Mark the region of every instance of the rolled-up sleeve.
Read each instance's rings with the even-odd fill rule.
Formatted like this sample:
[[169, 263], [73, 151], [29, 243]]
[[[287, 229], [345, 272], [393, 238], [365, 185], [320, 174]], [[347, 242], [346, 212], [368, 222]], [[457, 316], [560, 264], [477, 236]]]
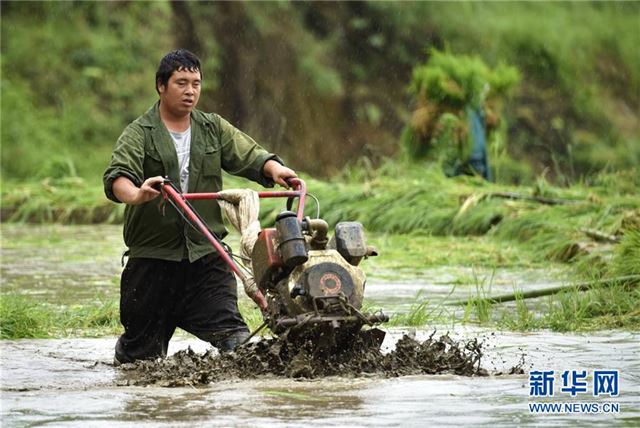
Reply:
[[105, 171], [103, 177], [103, 182], [105, 194], [107, 198], [118, 203], [122, 202], [113, 194], [113, 182], [119, 177], [123, 176], [132, 181], [138, 188], [144, 180], [143, 170], [144, 152], [144, 133], [140, 126], [135, 124], [131, 124], [126, 128], [118, 139], [114, 147], [109, 165]]

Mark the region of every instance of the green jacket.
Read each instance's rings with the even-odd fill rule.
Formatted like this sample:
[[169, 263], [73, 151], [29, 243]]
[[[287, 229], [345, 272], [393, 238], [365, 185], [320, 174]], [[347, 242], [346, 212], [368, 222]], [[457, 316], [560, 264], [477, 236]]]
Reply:
[[[257, 182], [266, 187], [273, 187], [274, 182], [262, 174], [264, 163], [270, 159], [283, 163], [278, 157], [264, 150], [251, 138], [234, 127], [218, 115], [193, 110], [191, 116], [191, 136], [189, 178], [189, 192], [216, 192], [222, 190], [222, 170]], [[110, 163], [103, 176], [104, 189], [107, 197], [115, 202], [120, 202], [113, 193], [112, 187], [115, 179], [121, 176], [129, 178], [136, 186], [140, 186], [147, 178], [155, 176], [167, 176], [179, 186], [179, 168], [174, 143], [159, 115], [159, 102], [125, 128], [114, 148]], [[140, 205], [127, 205], [125, 209], [124, 240], [130, 251], [130, 257], [144, 257], [178, 261], [188, 257], [191, 262], [215, 250], [199, 232], [190, 227], [170, 204], [162, 205], [162, 197]], [[227, 232], [223, 225], [220, 207], [215, 200], [191, 201], [194, 208], [218, 236], [223, 237]]]

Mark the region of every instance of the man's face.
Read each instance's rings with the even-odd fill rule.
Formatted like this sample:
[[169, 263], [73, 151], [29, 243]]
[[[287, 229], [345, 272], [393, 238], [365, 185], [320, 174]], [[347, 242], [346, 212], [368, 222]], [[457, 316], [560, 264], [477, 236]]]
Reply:
[[161, 84], [157, 87], [160, 93], [160, 100], [167, 110], [177, 116], [183, 116], [189, 114], [196, 105], [199, 99], [201, 88], [201, 75], [199, 71], [190, 71], [186, 69], [180, 69], [173, 72], [166, 86]]

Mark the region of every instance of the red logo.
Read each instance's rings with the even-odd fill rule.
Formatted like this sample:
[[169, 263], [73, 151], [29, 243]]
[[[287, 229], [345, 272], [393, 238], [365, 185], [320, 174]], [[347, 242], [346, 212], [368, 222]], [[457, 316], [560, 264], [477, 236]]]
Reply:
[[320, 279], [320, 286], [325, 296], [332, 296], [336, 295], [340, 292], [341, 288], [341, 283], [340, 279], [336, 274], [332, 273], [325, 273]]

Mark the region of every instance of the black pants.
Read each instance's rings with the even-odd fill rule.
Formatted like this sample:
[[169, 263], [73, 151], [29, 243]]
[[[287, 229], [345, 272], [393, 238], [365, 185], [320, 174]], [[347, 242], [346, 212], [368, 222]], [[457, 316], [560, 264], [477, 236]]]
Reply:
[[249, 331], [238, 310], [237, 303], [237, 287], [235, 279], [230, 269], [216, 253], [206, 256], [192, 263], [186, 260], [180, 262], [143, 258], [135, 258], [129, 259], [121, 277], [120, 317], [126, 332], [117, 341], [115, 353], [119, 362], [124, 363], [140, 359], [148, 359], [166, 356], [169, 342], [176, 328], [179, 327], [203, 340], [214, 343], [234, 332]]

